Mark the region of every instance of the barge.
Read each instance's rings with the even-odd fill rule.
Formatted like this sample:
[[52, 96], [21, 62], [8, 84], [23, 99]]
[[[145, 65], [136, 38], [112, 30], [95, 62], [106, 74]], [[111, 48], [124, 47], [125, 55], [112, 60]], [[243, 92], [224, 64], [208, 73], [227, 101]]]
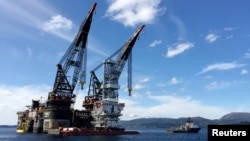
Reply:
[[139, 134], [139, 132], [137, 131], [127, 131], [123, 128], [116, 128], [98, 129], [82, 128], [71, 127], [67, 128], [62, 128], [49, 130], [48, 134], [59, 135], [73, 136], [90, 135], [130, 135]]

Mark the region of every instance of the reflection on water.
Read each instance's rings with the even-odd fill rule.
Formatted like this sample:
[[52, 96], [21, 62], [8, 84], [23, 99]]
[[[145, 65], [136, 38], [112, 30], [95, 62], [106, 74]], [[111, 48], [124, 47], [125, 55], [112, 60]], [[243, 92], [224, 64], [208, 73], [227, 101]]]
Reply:
[[75, 136], [59, 136], [55, 135], [39, 134], [28, 133], [24, 134], [17, 134], [14, 127], [0, 127], [0, 141], [52, 141], [102, 141], [162, 141], [160, 140], [168, 141], [166, 140], [173, 141], [207, 141], [207, 129], [201, 129], [199, 133], [180, 133], [174, 134], [168, 133], [167, 134], [166, 129], [162, 128], [150, 129], [134, 129], [132, 130], [136, 130], [140, 132], [141, 133], [137, 135], [133, 135], [105, 136]]

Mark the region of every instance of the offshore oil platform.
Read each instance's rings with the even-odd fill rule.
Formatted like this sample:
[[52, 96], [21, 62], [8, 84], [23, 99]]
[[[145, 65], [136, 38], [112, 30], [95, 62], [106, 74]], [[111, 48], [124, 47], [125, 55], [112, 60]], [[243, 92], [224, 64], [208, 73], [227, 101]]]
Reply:
[[[83, 21], [75, 38], [62, 58], [57, 65], [57, 72], [55, 78], [53, 89], [49, 94], [45, 102], [38, 100], [32, 100], [31, 106], [27, 106], [26, 110], [17, 112], [18, 118], [16, 133], [25, 133], [29, 132], [36, 133], [43, 133], [65, 135], [112, 135], [135, 134], [140, 133], [136, 131], [127, 131], [118, 125], [119, 117], [122, 116], [121, 112], [126, 104], [118, 102], [118, 91], [120, 87], [118, 81], [125, 65], [128, 64], [128, 91], [130, 96], [132, 89], [131, 72], [132, 68], [131, 61], [131, 53], [134, 45], [140, 33], [143, 29], [145, 25], [141, 25], [125, 43], [125, 44], [94, 69], [90, 71], [90, 79], [88, 92], [83, 101], [82, 105], [83, 109], [74, 109], [74, 105], [76, 98], [74, 91], [77, 84], [81, 84], [81, 90], [86, 82], [86, 72], [87, 48], [86, 46], [93, 16], [97, 3], [94, 3], [90, 9], [88, 14]], [[103, 71], [100, 79], [96, 74], [96, 72], [101, 66]]]

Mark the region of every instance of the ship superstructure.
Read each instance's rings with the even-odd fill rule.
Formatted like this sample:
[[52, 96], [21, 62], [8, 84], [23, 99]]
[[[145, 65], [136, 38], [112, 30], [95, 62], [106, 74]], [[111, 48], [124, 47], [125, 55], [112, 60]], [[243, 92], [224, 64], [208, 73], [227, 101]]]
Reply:
[[[145, 25], [141, 25], [130, 38], [126, 41], [124, 45], [108, 58], [104, 60], [104, 62], [99, 65], [89, 73], [91, 73], [91, 75], [88, 94], [83, 102], [83, 107], [88, 110], [91, 111], [91, 115], [94, 119], [90, 123], [97, 129], [103, 129], [118, 128], [118, 122], [119, 118], [122, 114], [121, 113], [125, 105], [124, 103], [119, 103], [118, 99], [120, 86], [119, 85], [119, 78], [127, 61], [130, 60], [128, 63], [128, 91], [130, 96], [132, 90], [131, 81], [132, 77], [131, 66], [132, 68], [131, 61], [131, 53], [134, 45], [138, 37], [140, 32], [141, 32]], [[103, 68], [103, 75], [101, 79], [96, 76], [95, 71], [100, 68]]]

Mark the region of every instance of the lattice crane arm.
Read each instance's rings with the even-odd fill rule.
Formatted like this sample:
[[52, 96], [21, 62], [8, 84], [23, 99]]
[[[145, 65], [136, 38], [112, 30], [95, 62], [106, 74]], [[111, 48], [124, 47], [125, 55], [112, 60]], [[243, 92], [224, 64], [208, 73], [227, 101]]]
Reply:
[[[129, 95], [132, 90], [131, 85], [131, 69], [132, 49], [138, 37], [140, 32], [141, 32], [145, 25], [141, 25], [132, 36], [122, 47], [90, 72], [91, 76], [89, 86], [88, 94], [83, 102], [83, 107], [88, 111], [90, 111], [91, 117], [93, 119], [91, 122], [92, 126], [96, 129], [109, 129], [110, 127], [115, 128], [119, 128], [118, 124], [119, 117], [122, 115], [121, 112], [124, 107], [124, 103], [119, 103], [119, 91], [120, 87], [119, 82], [119, 78], [126, 62], [128, 62], [128, 69], [129, 73], [128, 76], [128, 80], [129, 88], [128, 86]], [[103, 65], [103, 72], [100, 77], [101, 81], [97, 78], [95, 71], [101, 67]], [[116, 55], [117, 59], [113, 59]]]
[[[141, 25], [136, 31], [129, 39], [119, 50], [119, 51], [115, 53], [120, 54], [118, 55], [115, 61], [115, 64], [112, 70], [110, 71], [115, 72], [116, 72], [118, 77], [119, 77], [127, 61], [128, 63], [128, 89], [129, 95], [131, 95], [132, 87], [132, 56], [131, 52], [136, 41], [137, 40], [140, 33], [143, 29], [145, 26], [146, 25]], [[114, 56], [113, 54], [110, 58], [113, 56]]]
[[121, 73], [124, 67], [124, 66], [126, 63], [130, 54], [131, 54], [132, 49], [139, 35], [139, 34], [145, 26], [146, 25], [141, 25], [136, 31], [122, 47], [120, 50], [119, 54], [115, 61], [115, 64], [113, 68], [113, 71], [118, 71], [116, 72]]
[[[93, 14], [97, 3], [94, 3], [90, 9], [87, 15], [82, 23], [80, 28], [74, 40], [64, 55], [61, 59], [57, 66], [57, 72], [55, 80], [53, 89], [54, 93], [57, 93], [57, 91], [60, 91], [64, 93], [70, 93], [72, 94], [77, 83], [80, 78], [80, 83], [81, 85], [85, 84], [86, 78], [86, 55], [87, 55], [86, 51], [86, 46], [88, 38], [89, 31], [91, 26]], [[68, 77], [70, 77], [72, 81], [69, 81]], [[73, 74], [68, 74], [71, 73]]]
[[[143, 29], [145, 26], [146, 25], [141, 25], [125, 43], [124, 45], [115, 52], [102, 63], [92, 70], [91, 73], [93, 75], [95, 71], [101, 67], [102, 66], [104, 66], [104, 74], [102, 84], [103, 89], [106, 89], [106, 93], [108, 91], [114, 91], [114, 90], [119, 88], [118, 81], [119, 78], [127, 61], [128, 61], [128, 89], [129, 95], [131, 95], [132, 87], [132, 64], [131, 66], [132, 60], [132, 56], [131, 52], [134, 45], [140, 33]], [[89, 90], [95, 91], [93, 90], [95, 89], [102, 89], [99, 87], [97, 88], [96, 86], [92, 85], [91, 84]], [[97, 82], [94, 79], [96, 76], [92, 78], [94, 80], [89, 80], [92, 82]], [[104, 92], [105, 92], [105, 90], [101, 90]], [[116, 59], [112, 59], [116, 57]]]
[[123, 69], [127, 61], [128, 63], [128, 89], [129, 95], [131, 95], [132, 87], [132, 56], [131, 52], [134, 45], [136, 41], [137, 40], [140, 33], [143, 29], [145, 26], [146, 25], [141, 25], [136, 31], [130, 38], [123, 46], [120, 50], [120, 54], [119, 55], [116, 59], [116, 63], [113, 68], [113, 71], [116, 71], [120, 75]]

